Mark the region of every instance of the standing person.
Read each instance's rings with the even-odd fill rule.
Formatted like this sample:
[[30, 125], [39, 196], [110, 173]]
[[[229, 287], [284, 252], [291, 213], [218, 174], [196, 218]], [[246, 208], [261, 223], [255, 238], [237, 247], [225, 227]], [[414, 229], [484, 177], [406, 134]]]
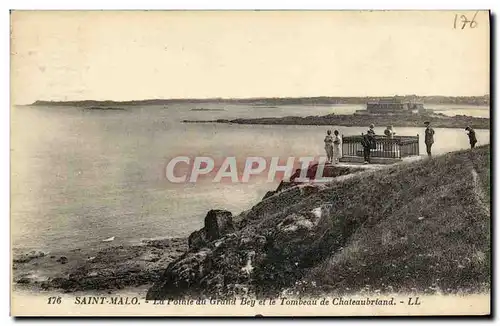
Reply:
[[392, 139], [396, 133], [395, 132], [392, 125], [388, 126], [387, 125], [386, 131], [385, 129], [384, 133], [388, 138]]
[[372, 143], [371, 138], [373, 137], [368, 134], [364, 135], [363, 134], [361, 144], [363, 148], [364, 160], [364, 164], [369, 164], [370, 162], [370, 152], [372, 147]]
[[334, 129], [333, 151], [333, 163], [335, 164], [339, 163], [339, 159], [341, 155], [341, 151], [340, 146], [341, 141], [339, 135], [339, 131]]
[[334, 140], [332, 136], [331, 135], [331, 130], [328, 130], [324, 140], [325, 145], [325, 149], [327, 156], [327, 163], [331, 163], [333, 158], [333, 144]]
[[469, 126], [468, 125], [465, 129], [467, 132], [468, 130], [468, 135], [471, 148], [471, 149], [474, 148], [477, 141], [476, 135], [474, 129]]
[[370, 136], [375, 136], [374, 125], [375, 124], [370, 124], [369, 129], [367, 132], [367, 134], [372, 135]]
[[374, 130], [374, 124], [370, 124], [369, 129], [367, 132], [368, 137], [371, 145], [371, 149], [376, 149], [376, 143], [375, 136], [376, 134]]
[[430, 158], [432, 156], [431, 152], [431, 148], [434, 142], [434, 136], [435, 132], [434, 131], [430, 126], [430, 122], [428, 121], [424, 122], [424, 124], [426, 126], [425, 133], [425, 141], [427, 153]]
[[394, 138], [395, 132], [393, 129], [392, 125], [388, 126], [384, 132], [384, 134], [389, 140], [390, 141], [385, 141], [383, 145], [384, 145], [384, 151], [387, 151], [391, 153], [390, 155], [392, 155], [393, 151], [393, 144], [391, 140]]
[[370, 148], [372, 149], [376, 149], [376, 141], [375, 136], [376, 134], [374, 130], [374, 124], [370, 124], [369, 129], [367, 132], [367, 133], [371, 146]]

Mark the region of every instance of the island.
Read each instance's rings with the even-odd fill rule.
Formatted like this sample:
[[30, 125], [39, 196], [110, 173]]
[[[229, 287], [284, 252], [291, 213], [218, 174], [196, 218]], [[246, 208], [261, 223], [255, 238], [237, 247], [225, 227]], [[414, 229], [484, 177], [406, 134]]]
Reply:
[[86, 107], [82, 109], [87, 110], [105, 110], [118, 111], [122, 111], [126, 110], [124, 108], [114, 107], [104, 107], [96, 106], [98, 107], [93, 106], [95, 107]]
[[214, 123], [237, 124], [283, 125], [313, 125], [320, 126], [324, 125], [333, 126], [368, 126], [373, 123], [376, 126], [384, 126], [391, 125], [397, 127], [422, 127], [424, 121], [431, 121], [433, 127], [440, 128], [463, 128], [469, 126], [475, 129], [490, 129], [490, 119], [461, 115], [457, 115], [452, 117], [437, 113], [439, 114], [390, 115], [340, 115], [330, 114], [322, 116], [313, 116], [301, 117], [295, 116], [277, 117], [255, 118], [222, 119], [210, 120], [183, 120], [184, 123]]
[[212, 108], [214, 109], [206, 108], [193, 108], [189, 111], [227, 111], [224, 109], [220, 109]]

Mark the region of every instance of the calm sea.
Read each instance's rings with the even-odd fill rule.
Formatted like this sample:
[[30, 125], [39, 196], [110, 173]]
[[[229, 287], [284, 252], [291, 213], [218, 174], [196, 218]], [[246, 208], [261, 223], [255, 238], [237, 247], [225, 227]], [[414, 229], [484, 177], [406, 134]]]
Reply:
[[[172, 184], [165, 179], [165, 167], [170, 158], [179, 155], [192, 156], [203, 155], [215, 158], [256, 156], [269, 157], [308, 156], [323, 155], [323, 139], [326, 127], [306, 126], [274, 126], [207, 124], [182, 124], [182, 119], [196, 119], [205, 120], [221, 118], [319, 115], [328, 113], [349, 114], [364, 107], [352, 105], [308, 107], [300, 106], [285, 106], [281, 107], [233, 105], [196, 104], [190, 105], [150, 106], [128, 108], [124, 111], [87, 111], [73, 107], [40, 107], [18, 106], [12, 108], [11, 173], [11, 203], [12, 239], [14, 248], [25, 250], [30, 249], [57, 250], [99, 245], [103, 239], [114, 236], [116, 244], [135, 242], [145, 238], [185, 236], [203, 225], [203, 219], [207, 211], [214, 208], [226, 209], [238, 213], [256, 204], [267, 191], [275, 189], [279, 181], [269, 183], [263, 178], [255, 178], [252, 182], [243, 184], [213, 183], [208, 180], [194, 184]], [[468, 139], [463, 129], [437, 129], [434, 153], [439, 154], [468, 147]], [[446, 106], [432, 107], [447, 115], [464, 114], [489, 117], [488, 107]], [[333, 127], [345, 135], [362, 133], [367, 127]], [[423, 128], [396, 128], [399, 135], [411, 135], [422, 134]], [[489, 143], [489, 130], [477, 130], [479, 145]], [[425, 153], [425, 145], [420, 143], [420, 152]], [[214, 111], [193, 111], [193, 109], [209, 109]], [[376, 132], [382, 133], [384, 127], [379, 127]]]

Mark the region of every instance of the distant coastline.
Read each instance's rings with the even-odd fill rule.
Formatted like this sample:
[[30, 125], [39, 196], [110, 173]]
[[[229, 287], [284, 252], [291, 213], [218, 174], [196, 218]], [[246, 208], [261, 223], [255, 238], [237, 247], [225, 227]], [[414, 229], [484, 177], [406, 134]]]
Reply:
[[476, 129], [490, 129], [490, 119], [461, 115], [457, 115], [452, 117], [441, 114], [424, 114], [402, 115], [342, 115], [328, 114], [330, 115], [300, 117], [296, 116], [257, 118], [241, 118], [229, 120], [228, 119], [206, 120], [183, 120], [182, 123], [212, 123], [235, 124], [283, 125], [313, 125], [344, 126], [348, 127], [353, 126], [367, 126], [373, 123], [377, 126], [383, 126], [392, 125], [396, 127], [422, 127], [424, 121], [431, 121], [433, 127], [446, 128], [465, 128], [466, 125]]
[[199, 108], [194, 108], [189, 111], [226, 111], [223, 109], [215, 109]]
[[121, 111], [125, 110], [124, 108], [112, 107], [96, 106], [98, 107], [86, 107], [83, 109], [88, 110], [110, 110]]
[[[250, 104], [257, 105], [267, 105], [271, 106], [278, 105], [324, 105], [347, 104], [365, 104], [369, 101], [375, 101], [385, 97], [380, 96], [358, 97], [332, 97], [323, 96], [319, 97], [305, 97], [269, 98], [265, 97], [259, 98], [211, 98], [201, 99], [197, 98], [187, 99], [151, 99], [127, 101], [95, 100], [69, 101], [52, 101], [38, 100], [31, 104], [35, 106], [67, 106], [90, 107], [102, 106], [111, 107], [118, 105], [122, 106], [143, 105], [162, 105], [188, 103]], [[490, 105], [490, 95], [476, 96], [428, 96], [407, 95], [394, 97], [406, 101], [421, 102], [425, 104], [451, 104], [474, 105]]]

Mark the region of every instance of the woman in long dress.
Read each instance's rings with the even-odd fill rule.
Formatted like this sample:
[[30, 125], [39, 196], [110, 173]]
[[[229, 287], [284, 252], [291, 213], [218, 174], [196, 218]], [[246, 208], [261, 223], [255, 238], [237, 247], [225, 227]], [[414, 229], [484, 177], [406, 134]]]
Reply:
[[327, 156], [327, 163], [331, 163], [333, 159], [333, 151], [334, 145], [333, 147], [334, 140], [331, 134], [331, 130], [328, 130], [324, 140], [325, 145], [325, 149]]
[[340, 150], [341, 143], [340, 145], [341, 140], [340, 139], [338, 130], [335, 130], [334, 132], [333, 147], [333, 163], [335, 164], [339, 163], [339, 159], [341, 155], [341, 148]]

